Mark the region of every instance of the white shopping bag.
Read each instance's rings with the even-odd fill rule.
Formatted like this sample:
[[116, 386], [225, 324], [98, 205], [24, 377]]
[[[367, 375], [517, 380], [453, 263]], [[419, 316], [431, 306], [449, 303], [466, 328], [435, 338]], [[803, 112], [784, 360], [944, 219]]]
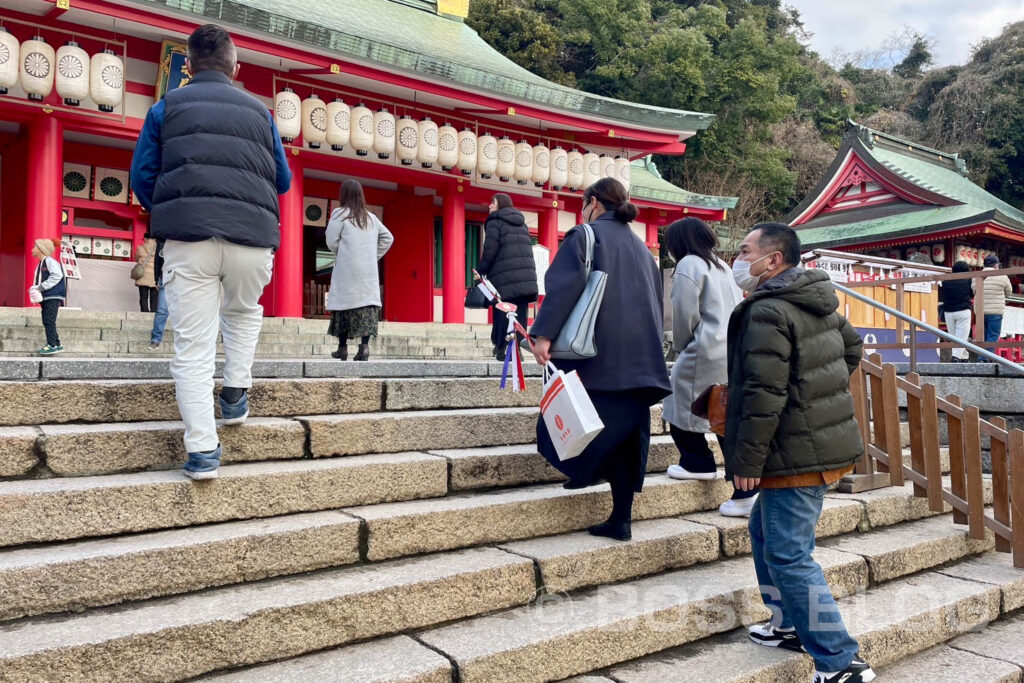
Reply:
[[589, 443], [600, 433], [604, 426], [576, 372], [564, 373], [549, 362], [545, 370], [545, 381], [540, 408], [548, 432], [560, 460], [566, 460], [580, 455]]

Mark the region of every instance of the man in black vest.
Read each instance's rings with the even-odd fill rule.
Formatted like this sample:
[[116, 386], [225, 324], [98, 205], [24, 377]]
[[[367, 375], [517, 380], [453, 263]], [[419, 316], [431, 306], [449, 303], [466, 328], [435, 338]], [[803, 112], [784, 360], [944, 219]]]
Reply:
[[261, 294], [271, 278], [274, 251], [280, 243], [278, 195], [289, 191], [291, 175], [277, 130], [266, 106], [231, 83], [239, 72], [235, 47], [226, 30], [210, 23], [197, 29], [189, 38], [187, 68], [193, 77], [187, 86], [171, 91], [150, 109], [137, 143], [131, 170], [131, 184], [142, 205], [151, 212], [151, 233], [164, 243], [163, 281], [169, 316], [174, 333], [175, 356], [171, 363], [178, 406], [186, 427], [184, 439], [188, 458], [183, 474], [195, 480], [216, 478], [221, 454], [212, 400], [217, 333], [222, 335], [225, 358], [223, 388], [218, 398], [225, 424], [240, 424], [248, 415], [247, 390], [251, 385], [251, 366], [262, 323]]

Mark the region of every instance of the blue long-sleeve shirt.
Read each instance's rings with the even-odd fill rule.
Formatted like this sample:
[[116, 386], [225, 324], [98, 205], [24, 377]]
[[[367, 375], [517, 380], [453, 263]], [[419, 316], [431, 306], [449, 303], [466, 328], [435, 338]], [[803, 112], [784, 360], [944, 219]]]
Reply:
[[[130, 184], [143, 207], [149, 212], [152, 208], [155, 185], [162, 168], [161, 134], [165, 108], [164, 100], [160, 100], [150, 108], [136, 144], [130, 172]], [[267, 117], [272, 129], [276, 170], [275, 184], [278, 194], [285, 194], [290, 187], [292, 176], [276, 125], [268, 110]]]

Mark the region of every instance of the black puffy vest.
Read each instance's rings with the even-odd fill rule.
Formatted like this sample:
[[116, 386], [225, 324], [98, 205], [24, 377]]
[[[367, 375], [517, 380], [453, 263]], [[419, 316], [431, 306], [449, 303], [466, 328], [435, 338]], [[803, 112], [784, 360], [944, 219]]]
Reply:
[[273, 133], [266, 106], [252, 96], [234, 87], [226, 75], [218, 71], [204, 70], [197, 74], [189, 84], [166, 94], [164, 117], [161, 132], [162, 167], [155, 186], [150, 230], [157, 239], [194, 242], [214, 238], [246, 246], [278, 248], [280, 242], [278, 197], [275, 184], [276, 174]]

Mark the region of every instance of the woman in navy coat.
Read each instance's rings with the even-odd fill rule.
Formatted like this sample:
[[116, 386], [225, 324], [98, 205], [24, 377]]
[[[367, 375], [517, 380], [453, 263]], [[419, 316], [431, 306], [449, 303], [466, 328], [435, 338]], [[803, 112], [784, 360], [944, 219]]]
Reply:
[[[625, 188], [616, 179], [602, 178], [584, 191], [582, 217], [592, 226], [595, 237], [593, 268], [607, 273], [606, 288], [595, 331], [597, 357], [580, 361], [555, 361], [558, 368], [566, 372], [576, 370], [606, 427], [578, 457], [560, 462], [542, 419], [537, 420], [538, 449], [550, 463], [569, 478], [565, 488], [583, 488], [607, 480], [612, 488], [613, 510], [608, 521], [590, 528], [590, 533], [626, 541], [631, 537], [631, 510], [634, 494], [642, 490], [650, 441], [650, 407], [671, 393], [663, 347], [663, 299], [660, 269], [649, 251], [627, 224], [637, 217], [637, 208], [629, 202]], [[535, 357], [542, 366], [550, 359], [549, 349], [586, 285], [584, 234], [578, 227], [568, 232], [545, 277], [546, 296], [530, 332], [536, 338]]]

